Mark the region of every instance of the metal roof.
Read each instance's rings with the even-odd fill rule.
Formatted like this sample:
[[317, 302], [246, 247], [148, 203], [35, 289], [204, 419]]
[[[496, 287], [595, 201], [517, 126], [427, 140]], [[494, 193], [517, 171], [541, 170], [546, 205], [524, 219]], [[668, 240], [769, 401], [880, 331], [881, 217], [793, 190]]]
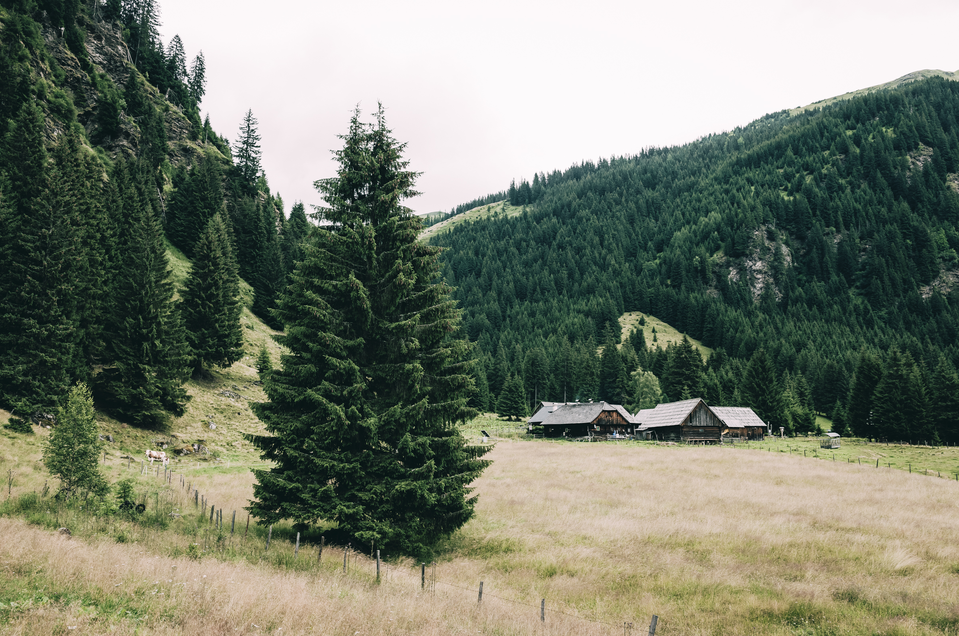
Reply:
[[826, 433], [826, 436], [832, 438], [838, 438], [841, 436], [837, 433], [833, 432], [830, 432]]
[[726, 424], [730, 428], [761, 427], [765, 428], [767, 426], [752, 409], [748, 407], [710, 407], [714, 414]]

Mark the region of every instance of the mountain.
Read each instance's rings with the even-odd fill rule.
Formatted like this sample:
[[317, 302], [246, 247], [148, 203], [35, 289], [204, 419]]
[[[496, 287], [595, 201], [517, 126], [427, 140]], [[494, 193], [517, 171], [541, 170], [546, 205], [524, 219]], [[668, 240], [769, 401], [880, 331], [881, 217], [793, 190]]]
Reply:
[[[810, 386], [812, 403], [819, 412], [843, 415], [863, 357], [903, 353], [907, 369], [920, 375], [931, 392], [936, 368], [951, 377], [959, 360], [959, 256], [959, 119], [959, 83], [939, 77], [912, 80], [908, 75], [886, 88], [821, 104], [801, 112], [778, 111], [728, 133], [712, 135], [680, 147], [646, 149], [636, 155], [577, 165], [510, 186], [506, 205], [523, 207], [521, 213], [462, 222], [432, 236], [431, 243], [445, 247], [444, 272], [464, 310], [465, 328], [477, 346], [493, 395], [511, 373], [529, 375], [531, 359], [547, 361], [527, 384], [529, 394], [534, 383], [539, 399], [562, 400], [564, 394], [595, 400], [597, 383], [567, 370], [586, 366], [607, 331], [618, 334], [617, 320], [624, 312], [639, 311], [656, 316], [718, 351], [707, 364], [704, 392], [710, 404], [736, 404], [747, 363], [762, 349], [775, 367], [777, 383]], [[956, 438], [959, 412], [944, 419], [940, 436]], [[664, 362], [652, 354], [642, 365], [662, 373]], [[876, 432], [860, 421], [860, 434]]]

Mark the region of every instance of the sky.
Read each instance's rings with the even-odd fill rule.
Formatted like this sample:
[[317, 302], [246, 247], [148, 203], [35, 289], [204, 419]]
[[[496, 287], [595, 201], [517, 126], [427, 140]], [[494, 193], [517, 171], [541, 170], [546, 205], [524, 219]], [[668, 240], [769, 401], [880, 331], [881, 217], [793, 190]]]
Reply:
[[163, 42], [180, 34], [190, 61], [202, 49], [206, 63], [207, 91], [201, 107], [218, 133], [233, 141], [248, 109], [259, 122], [263, 166], [273, 193], [282, 195], [287, 215], [293, 203], [323, 204], [312, 182], [336, 175], [333, 156], [357, 106], [369, 122], [381, 102], [395, 138], [405, 144], [410, 169], [422, 173], [416, 184], [422, 194], [404, 203], [420, 214], [450, 208], [507, 188], [512, 181], [602, 158], [638, 154], [643, 148], [682, 145], [707, 135], [733, 130], [766, 114], [886, 82], [920, 69], [959, 70], [959, 50], [955, 36], [959, 7], [955, 0], [875, 1], [817, 0], [633, 1], [501, 0], [458, 2], [447, 0], [340, 0], [336, 2], [159, 0]]

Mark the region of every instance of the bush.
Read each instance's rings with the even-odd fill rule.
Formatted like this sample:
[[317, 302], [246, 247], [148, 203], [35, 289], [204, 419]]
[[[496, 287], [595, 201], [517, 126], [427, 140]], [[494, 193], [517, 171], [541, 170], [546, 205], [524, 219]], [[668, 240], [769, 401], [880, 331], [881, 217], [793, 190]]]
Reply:
[[4, 427], [8, 429], [20, 434], [33, 434], [34, 432], [32, 426], [29, 421], [15, 417], [11, 417], [9, 421]]

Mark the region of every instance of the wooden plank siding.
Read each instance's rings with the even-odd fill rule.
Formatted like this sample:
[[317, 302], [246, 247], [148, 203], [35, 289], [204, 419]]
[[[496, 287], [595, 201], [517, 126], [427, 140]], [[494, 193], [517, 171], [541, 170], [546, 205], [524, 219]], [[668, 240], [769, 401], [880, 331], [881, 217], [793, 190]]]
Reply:
[[723, 424], [721, 420], [706, 406], [705, 402], [700, 402], [682, 423], [682, 441], [700, 443], [719, 443], [721, 439]]

